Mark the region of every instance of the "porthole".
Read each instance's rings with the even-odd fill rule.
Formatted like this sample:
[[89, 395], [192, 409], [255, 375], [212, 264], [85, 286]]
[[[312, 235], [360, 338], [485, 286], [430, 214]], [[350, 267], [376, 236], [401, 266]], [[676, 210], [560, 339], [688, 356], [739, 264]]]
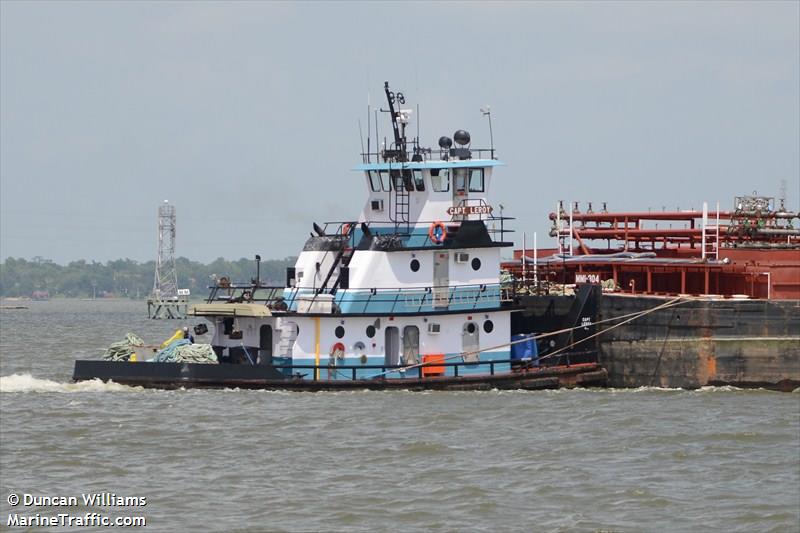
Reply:
[[493, 330], [494, 326], [492, 321], [490, 320], [486, 320], [483, 325], [483, 328], [486, 333], [491, 333]]
[[410, 269], [414, 272], [418, 272], [420, 268], [420, 263], [417, 259], [413, 259], [410, 263]]
[[336, 330], [335, 328], [335, 333], [336, 337], [340, 339], [344, 337], [345, 333], [345, 328], [342, 326], [337, 326]]
[[479, 258], [476, 257], [472, 259], [471, 264], [472, 268], [476, 271], [479, 270], [481, 266], [481, 262]]
[[368, 325], [366, 329], [366, 333], [367, 337], [372, 338], [375, 336], [376, 332], [376, 328], [372, 325]]
[[473, 322], [469, 322], [466, 327], [467, 332], [470, 334], [474, 334], [476, 331], [476, 326]]

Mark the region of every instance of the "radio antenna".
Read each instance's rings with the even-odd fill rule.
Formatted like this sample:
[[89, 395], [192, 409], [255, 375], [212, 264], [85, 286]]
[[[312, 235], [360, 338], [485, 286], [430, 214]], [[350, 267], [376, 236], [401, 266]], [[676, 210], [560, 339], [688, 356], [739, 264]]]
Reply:
[[366, 162], [365, 159], [364, 140], [361, 123], [360, 119], [358, 120], [359, 134], [361, 144], [362, 154], [362, 162]]
[[376, 158], [376, 162], [380, 163], [380, 151], [378, 148], [380, 138], [379, 134], [378, 121], [378, 111], [377, 108], [374, 112], [375, 118], [376, 140], [376, 152], [379, 154]]
[[370, 155], [371, 145], [370, 141], [371, 127], [371, 119], [370, 98], [370, 94], [368, 90], [367, 122], [368, 124], [367, 147], [367, 162], [370, 163]]
[[490, 132], [490, 148], [491, 158], [494, 159], [493, 135], [492, 129], [491, 112], [490, 106], [486, 104], [486, 107], [479, 109], [483, 115], [488, 117], [488, 120]]
[[417, 136], [416, 140], [417, 148], [419, 148], [420, 142], [420, 117], [419, 108], [419, 104], [418, 102], [416, 106], [417, 116], [416, 122], [417, 128]]

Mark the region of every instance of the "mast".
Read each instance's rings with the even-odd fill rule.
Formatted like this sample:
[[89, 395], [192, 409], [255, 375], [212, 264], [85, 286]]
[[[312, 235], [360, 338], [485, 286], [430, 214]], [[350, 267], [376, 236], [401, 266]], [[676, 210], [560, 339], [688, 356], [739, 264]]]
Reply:
[[399, 92], [396, 94], [390, 91], [388, 81], [386, 81], [384, 87], [389, 107], [388, 111], [391, 117], [395, 146], [395, 150], [386, 150], [387, 154], [386, 158], [394, 158], [401, 162], [407, 161], [407, 154], [405, 132], [405, 121], [399, 121], [401, 113], [399, 109], [395, 111], [394, 104], [396, 100], [399, 105], [405, 104], [405, 99], [403, 94]]

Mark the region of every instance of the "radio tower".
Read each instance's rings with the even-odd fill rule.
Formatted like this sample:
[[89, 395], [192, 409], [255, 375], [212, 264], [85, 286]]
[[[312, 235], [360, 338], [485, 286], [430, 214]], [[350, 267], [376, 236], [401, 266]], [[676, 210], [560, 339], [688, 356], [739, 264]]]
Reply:
[[172, 319], [177, 318], [184, 318], [186, 314], [187, 300], [185, 292], [178, 289], [175, 259], [176, 214], [175, 205], [170, 205], [166, 199], [158, 211], [158, 254], [156, 262], [154, 284], [151, 296], [148, 300], [148, 316], [155, 319], [162, 318]]

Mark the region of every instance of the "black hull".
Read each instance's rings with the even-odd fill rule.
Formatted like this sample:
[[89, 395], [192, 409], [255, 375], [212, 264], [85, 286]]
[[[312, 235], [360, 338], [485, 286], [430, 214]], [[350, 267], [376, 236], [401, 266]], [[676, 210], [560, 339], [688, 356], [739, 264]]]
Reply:
[[508, 390], [517, 389], [528, 390], [551, 389], [562, 387], [606, 386], [606, 371], [595, 364], [580, 364], [567, 367], [554, 367], [492, 375], [475, 375], [456, 377], [397, 378], [361, 380], [315, 380], [300, 378], [287, 378], [270, 366], [215, 364], [122, 362], [80, 360], [75, 363], [73, 380], [78, 381], [97, 379], [132, 386], [165, 389], [190, 388], [229, 388], [307, 391], [368, 390]]
[[[613, 387], [631, 387], [650, 386], [692, 389], [707, 386], [729, 385], [747, 388], [762, 388], [790, 391], [800, 386], [800, 300], [714, 300], [697, 299], [669, 308], [653, 312], [599, 336], [598, 350], [599, 362], [609, 372], [609, 385]], [[627, 296], [605, 294], [602, 298], [598, 320], [645, 311], [669, 301], [663, 298]]]

